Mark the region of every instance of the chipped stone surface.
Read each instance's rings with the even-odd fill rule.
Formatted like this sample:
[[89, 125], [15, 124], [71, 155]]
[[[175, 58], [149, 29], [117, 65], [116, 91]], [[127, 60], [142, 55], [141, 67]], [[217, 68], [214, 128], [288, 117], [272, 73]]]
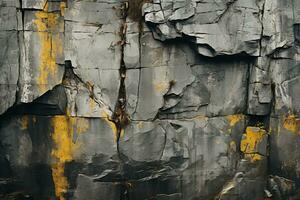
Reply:
[[299, 199], [300, 167], [299, 147], [300, 123], [300, 69], [299, 65], [300, 23], [300, 2], [293, 0], [155, 0], [151, 1], [133, 0], [125, 1], [101, 0], [0, 0], [0, 199], [115, 200], [147, 200], [151, 199], [168, 200], [230, 200]]
[[[257, 56], [260, 54], [260, 46], [259, 42], [261, 37], [262, 27], [260, 20], [260, 6], [254, 1], [237, 0], [233, 1], [221, 1], [217, 2], [209, 1], [188, 1], [177, 1], [175, 2], [167, 0], [157, 4], [162, 8], [158, 9], [155, 5], [144, 7], [145, 20], [154, 24], [156, 28], [157, 37], [162, 40], [176, 37], [183, 37], [187, 36], [191, 41], [191, 42], [196, 44], [198, 53], [203, 55], [212, 57], [216, 55], [227, 55], [238, 54], [244, 52], [250, 55]], [[164, 31], [165, 27], [160, 31], [161, 24], [167, 25], [170, 29], [174, 29], [174, 31]]]

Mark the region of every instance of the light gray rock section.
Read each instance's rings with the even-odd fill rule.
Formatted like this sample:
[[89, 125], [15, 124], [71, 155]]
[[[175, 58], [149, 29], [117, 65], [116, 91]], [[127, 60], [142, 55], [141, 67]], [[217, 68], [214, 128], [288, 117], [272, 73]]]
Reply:
[[[47, 79], [45, 85], [40, 85], [39, 81], [40, 73], [43, 69], [41, 69], [41, 65], [42, 59], [41, 61], [40, 53], [42, 50], [42, 43], [40, 39], [40, 34], [48, 34], [46, 33], [40, 33], [32, 31], [26, 31], [19, 34], [20, 50], [21, 57], [20, 64], [21, 65], [20, 70], [19, 84], [20, 90], [18, 97], [20, 102], [27, 103], [31, 102], [35, 99], [42, 95], [46, 92], [62, 82], [64, 71], [64, 66], [58, 64], [61, 60], [58, 56], [56, 66], [56, 72], [54, 73], [47, 71], [42, 72], [48, 74], [50, 74]], [[56, 33], [60, 36], [57, 37], [63, 37], [63, 34]]]
[[[118, 94], [119, 84], [119, 70], [121, 61], [120, 38], [119, 34], [120, 28], [120, 21], [117, 8], [120, 8], [120, 4], [100, 1], [93, 2], [89, 1], [70, 1], [66, 10], [65, 17], [66, 34], [65, 39], [65, 52], [66, 60], [70, 60], [74, 69], [75, 74], [84, 82], [89, 84], [93, 87], [95, 98], [101, 101], [112, 110], [114, 109]], [[84, 105], [79, 114], [81, 116], [91, 116], [96, 117], [100, 115], [96, 114], [90, 114]], [[82, 98], [90, 98], [87, 96]]]
[[273, 97], [271, 85], [271, 79], [269, 71], [270, 60], [266, 57], [258, 57], [256, 61], [257, 62], [250, 66], [250, 76], [248, 94], [248, 107], [247, 111], [249, 114], [256, 115], [268, 115], [270, 112], [272, 97]]
[[153, 23], [156, 27], [154, 30], [158, 39], [162, 40], [185, 36], [189, 36], [188, 39], [193, 43], [197, 45], [198, 53], [203, 55], [212, 57], [218, 55], [229, 55], [238, 54], [244, 52], [252, 56], [258, 56], [260, 53], [260, 42], [262, 31], [262, 25], [260, 19], [261, 9], [260, 5], [255, 3], [255, 1], [240, 0], [232, 1], [219, 1], [218, 3], [214, 1], [200, 1], [202, 2], [192, 1], [187, 2], [185, 1], [172, 1], [166, 0], [156, 3], [158, 4], [145, 4], [143, 8], [144, 15], [147, 22]]
[[42, 10], [44, 9], [47, 2], [47, 0], [22, 0], [22, 8], [27, 9], [37, 9]]
[[15, 7], [19, 8], [20, 6], [20, 1], [18, 0], [1, 0], [0, 2], [0, 6], [3, 7]]
[[120, 4], [112, 4], [101, 1], [97, 2], [81, 1], [77, 2], [69, 2], [65, 15], [66, 25], [66, 33], [65, 48], [66, 60], [71, 60], [73, 67], [83, 69], [119, 69], [120, 65], [120, 44], [117, 43], [121, 41], [118, 33], [120, 29], [120, 18], [118, 17], [118, 13], [114, 7], [120, 7]]
[[76, 117], [84, 117], [88, 118], [93, 117], [111, 117], [112, 113], [111, 109], [105, 105], [103, 101], [94, 96], [94, 92], [93, 88], [88, 89], [86, 85], [79, 83], [72, 82], [67, 85], [66, 84], [67, 106], [67, 113], [71, 116]]
[[300, 83], [300, 73], [299, 62], [294, 60], [284, 59], [280, 59], [271, 61], [271, 76], [273, 81], [275, 85], [275, 107], [274, 111], [276, 115], [284, 116], [288, 113], [300, 114], [300, 105], [298, 100], [300, 97], [299, 85]]
[[[63, 18], [59, 16], [56, 22], [57, 26], [55, 28], [53, 27], [48, 31], [44, 31], [38, 28], [36, 23], [37, 17], [36, 15], [38, 11], [29, 10], [24, 12], [24, 16], [23, 27], [24, 31], [19, 31], [19, 37], [18, 39], [20, 47], [20, 71], [19, 84], [20, 90], [18, 96], [18, 102], [25, 103], [29, 103], [36, 99], [62, 82], [64, 71], [64, 56], [63, 52], [59, 52], [58, 48], [63, 51], [64, 48], [62, 43], [64, 36], [63, 22]], [[46, 62], [41, 55], [43, 54], [47, 57], [51, 58], [52, 54], [55, 55], [55, 66], [51, 66], [56, 70], [52, 71], [45, 65], [52, 65], [49, 63], [43, 64], [43, 62]], [[62, 45], [59, 47], [55, 47], [54, 46], [55, 50], [42, 48], [45, 42], [42, 38], [47, 38], [48, 43], [59, 43], [56, 45]], [[40, 83], [41, 72], [45, 74], [45, 78], [42, 78], [45, 83]], [[45, 27], [48, 22], [46, 19], [43, 20]], [[57, 25], [61, 24], [62, 26]], [[38, 20], [42, 21], [41, 19]]]
[[141, 57], [141, 53], [140, 50], [141, 49], [140, 38], [142, 34], [144, 31], [143, 29], [147, 28], [146, 24], [142, 24], [139, 28], [140, 25], [127, 18], [126, 25], [127, 25], [126, 32], [126, 42], [124, 46], [124, 62], [127, 69], [136, 68], [140, 68]]
[[160, 116], [163, 118], [189, 118], [200, 115], [205, 116], [209, 116], [228, 115], [242, 112], [246, 109], [246, 105], [245, 101], [247, 93], [247, 89], [248, 63], [245, 61], [227, 61], [221, 62], [210, 60], [200, 60], [198, 64], [192, 66], [192, 74], [196, 77], [194, 82], [186, 87], [180, 96], [165, 96], [165, 103], [173, 105], [167, 107], [168, 109], [161, 111]]
[[263, 30], [263, 36], [268, 37], [265, 44], [265, 50], [263, 53], [268, 55], [281, 48], [285, 49], [294, 46], [294, 26], [300, 22], [300, 16], [299, 12], [300, 8], [300, 5], [298, 1], [289, 0], [283, 2], [278, 0], [272, 1], [274, 0], [265, 0], [263, 20], [262, 19], [264, 29]]
[[14, 104], [16, 100], [17, 85], [19, 73], [19, 55], [20, 53], [18, 41], [18, 33], [17, 33], [19, 21], [20, 12], [17, 12], [16, 6], [18, 6], [17, 2], [13, 1], [0, 1], [0, 54], [0, 99], [1, 97], [0, 106], [0, 114], [4, 113], [4, 112]]
[[[99, 109], [104, 110], [108, 110], [113, 111], [117, 101], [120, 83], [119, 82], [119, 70], [108, 70], [90, 69], [86, 71], [78, 69], [74, 69], [75, 73], [79, 74], [78, 76], [84, 81], [92, 86], [91, 90], [93, 97], [94, 101], [100, 106]], [[100, 116], [95, 114], [95, 115], [88, 111], [92, 109], [90, 103], [88, 106], [87, 104], [83, 105], [81, 103], [83, 102], [77, 102], [77, 106], [80, 107], [80, 112], [78, 109], [76, 113], [80, 116], [89, 117], [87, 116], [95, 117]], [[79, 93], [79, 98], [89, 99], [91, 95], [90, 94], [87, 96], [88, 93]], [[110, 114], [107, 111], [106, 114]], [[101, 116], [104, 113], [100, 113]]]
[[153, 119], [156, 115], [161, 107], [163, 107], [163, 96], [168, 93], [169, 94], [179, 95], [187, 85], [192, 83], [194, 79], [188, 60], [188, 53], [193, 53], [184, 45], [164, 45], [160, 42], [153, 39], [151, 33], [147, 32], [141, 36], [141, 51], [143, 55], [149, 55], [141, 57], [141, 69], [129, 70], [126, 79], [127, 95], [129, 99], [128, 103], [130, 108], [129, 112], [134, 120], [140, 120]]
[[0, 106], [0, 114], [4, 113], [5, 111], [15, 103], [16, 99], [17, 85], [19, 73], [19, 55], [18, 36], [16, 31], [0, 31], [0, 45], [4, 48], [0, 48], [0, 99], [1, 97]]

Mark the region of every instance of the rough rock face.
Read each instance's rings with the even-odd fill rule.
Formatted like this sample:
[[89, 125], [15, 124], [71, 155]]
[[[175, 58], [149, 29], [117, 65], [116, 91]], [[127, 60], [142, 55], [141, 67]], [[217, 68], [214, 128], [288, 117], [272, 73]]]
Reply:
[[0, 199], [69, 200], [228, 200], [300, 200], [300, 46], [300, 0], [130, 0], [126, 1], [108, 0], [0, 0]]

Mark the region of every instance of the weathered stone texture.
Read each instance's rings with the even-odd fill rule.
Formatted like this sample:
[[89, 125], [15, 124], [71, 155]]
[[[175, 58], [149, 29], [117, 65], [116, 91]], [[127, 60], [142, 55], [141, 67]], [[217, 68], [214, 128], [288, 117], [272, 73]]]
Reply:
[[0, 0], [0, 199], [115, 200], [211, 200], [249, 200], [280, 199], [293, 200], [300, 199], [300, 141], [300, 67], [299, 62], [300, 26], [300, 3], [295, 0], [144, 0], [117, 1], [113, 0]]

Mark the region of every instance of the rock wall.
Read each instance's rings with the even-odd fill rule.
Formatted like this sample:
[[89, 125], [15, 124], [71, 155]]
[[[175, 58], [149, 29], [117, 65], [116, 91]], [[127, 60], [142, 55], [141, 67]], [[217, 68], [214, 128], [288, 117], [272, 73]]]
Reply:
[[0, 199], [15, 200], [27, 199], [42, 200], [250, 200], [300, 200], [300, 11], [300, 1], [294, 0], [68, 0], [0, 0]]

